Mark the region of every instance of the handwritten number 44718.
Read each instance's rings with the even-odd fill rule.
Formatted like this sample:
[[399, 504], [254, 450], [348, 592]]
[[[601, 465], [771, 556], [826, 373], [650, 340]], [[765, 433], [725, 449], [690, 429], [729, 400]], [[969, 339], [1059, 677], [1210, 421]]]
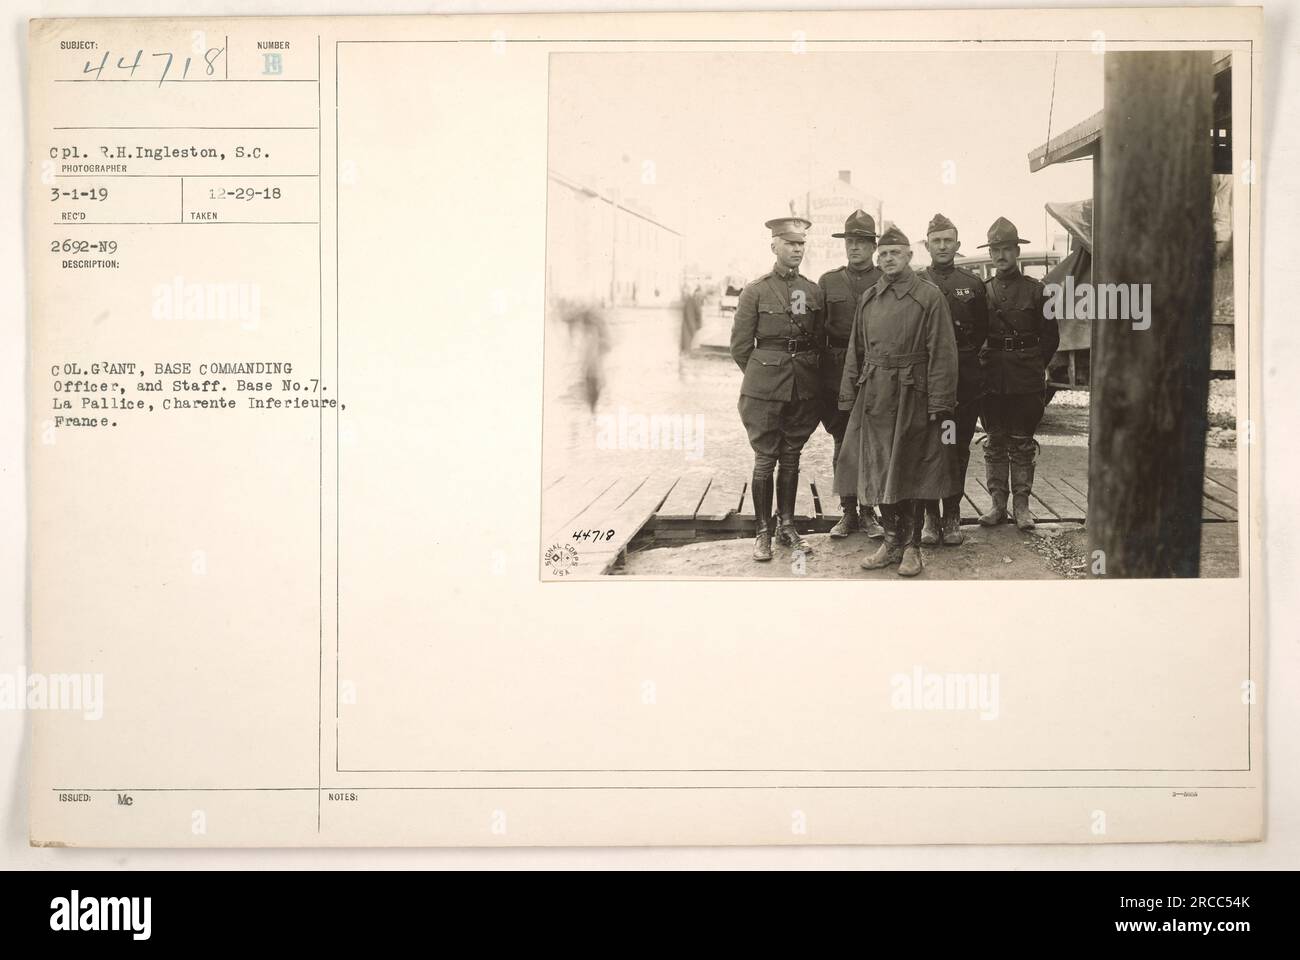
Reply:
[[603, 530], [587, 529], [589, 530], [575, 530], [572, 535], [572, 539], [576, 541], [586, 541], [599, 542], [612, 539], [615, 534], [615, 529]]
[[[126, 79], [135, 79], [135, 73], [141, 66], [145, 56], [144, 49], [138, 49], [134, 55], [134, 59], [128, 62], [126, 56], [119, 56], [116, 60], [116, 70], [129, 72]], [[172, 52], [158, 52], [149, 54], [157, 66], [156, 60], [162, 59], [159, 81], [160, 86], [169, 78], [175, 58]], [[207, 49], [203, 56], [205, 64], [205, 75], [212, 78], [216, 73], [216, 65], [225, 52], [225, 47], [213, 47]], [[88, 59], [83, 69], [83, 74], [94, 74], [96, 80], [105, 79], [104, 72], [111, 58], [111, 53], [106, 49], [99, 64], [95, 65]], [[187, 80], [194, 57], [186, 56], [179, 76], [171, 76], [172, 80]]]

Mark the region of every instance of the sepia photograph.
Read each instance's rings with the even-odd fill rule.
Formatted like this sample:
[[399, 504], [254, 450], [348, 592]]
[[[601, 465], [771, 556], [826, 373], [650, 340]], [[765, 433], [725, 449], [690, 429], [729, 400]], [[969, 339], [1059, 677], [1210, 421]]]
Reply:
[[1239, 576], [1239, 396], [1245, 388], [1246, 317], [1237, 320], [1235, 271], [1244, 278], [1246, 243], [1233, 247], [1234, 209], [1248, 207], [1249, 173], [1234, 176], [1231, 50], [1109, 50], [1104, 38], [1051, 50], [1000, 44], [880, 53], [814, 48], [796, 38], [787, 51], [552, 53], [549, 80], [542, 577], [1057, 579]]

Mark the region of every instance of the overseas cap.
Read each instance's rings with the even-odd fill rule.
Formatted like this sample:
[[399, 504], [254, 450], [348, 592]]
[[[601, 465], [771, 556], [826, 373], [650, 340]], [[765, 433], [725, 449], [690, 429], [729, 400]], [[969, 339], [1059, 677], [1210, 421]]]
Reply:
[[891, 225], [879, 239], [879, 246], [894, 245], [902, 245], [910, 248], [911, 245], [909, 240], [903, 232], [895, 225]]
[[856, 209], [846, 220], [843, 233], [832, 233], [833, 238], [845, 238], [850, 237], [874, 240], [877, 239], [874, 220], [871, 216], [861, 209]]
[[799, 217], [785, 217], [767, 221], [764, 225], [771, 230], [771, 236], [793, 241], [806, 241], [805, 231], [812, 227], [812, 222]]
[[929, 223], [926, 230], [927, 236], [932, 233], [944, 230], [957, 230], [956, 226], [947, 217], [941, 213], [936, 213], [932, 218]]
[[1030, 242], [1019, 237], [1017, 227], [1010, 221], [1003, 217], [999, 217], [989, 228], [987, 234], [988, 242], [977, 247], [976, 249], [990, 247], [996, 245], [1023, 244]]

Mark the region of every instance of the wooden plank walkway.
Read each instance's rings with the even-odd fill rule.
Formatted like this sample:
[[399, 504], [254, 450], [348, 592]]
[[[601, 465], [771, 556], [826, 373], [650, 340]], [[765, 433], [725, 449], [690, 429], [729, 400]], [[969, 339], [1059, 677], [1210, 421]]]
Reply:
[[563, 564], [557, 569], [544, 565], [543, 570], [551, 579], [574, 573], [589, 576], [609, 573], [633, 537], [650, 521], [665, 503], [678, 483], [678, 476], [646, 476], [636, 475], [609, 480], [596, 479], [584, 484], [575, 483], [566, 488], [562, 479], [552, 491], [564, 499], [552, 510], [544, 502], [543, 515], [545, 522], [542, 548], [544, 553], [556, 546], [573, 548], [576, 560], [572, 567]]
[[616, 477], [579, 476], [575, 475], [561, 479], [542, 493], [542, 527], [544, 531], [552, 531], [573, 519], [594, 502], [611, 486], [617, 481]]
[[696, 535], [696, 519], [710, 485], [711, 475], [707, 472], [697, 472], [681, 476], [655, 515], [655, 535], [657, 539], [672, 540], [693, 540]]
[[[579, 556], [571, 572], [587, 576], [606, 574], [615, 566], [633, 538], [644, 529], [653, 533], [656, 542], [683, 542], [699, 539], [751, 535], [755, 524], [747, 477], [695, 470], [676, 475], [593, 477], [561, 476], [549, 479], [543, 494], [543, 551], [558, 545], [572, 545]], [[1043, 523], [1084, 523], [1087, 515], [1088, 478], [1083, 472], [1052, 473], [1039, 470], [1036, 475], [1031, 508], [1036, 518]], [[794, 519], [801, 532], [827, 532], [843, 513], [830, 477], [801, 474]], [[1206, 522], [1234, 522], [1238, 519], [1235, 471], [1212, 468], [1205, 472], [1202, 520]], [[963, 524], [974, 524], [991, 503], [980, 464], [974, 464], [968, 474], [961, 506]]]

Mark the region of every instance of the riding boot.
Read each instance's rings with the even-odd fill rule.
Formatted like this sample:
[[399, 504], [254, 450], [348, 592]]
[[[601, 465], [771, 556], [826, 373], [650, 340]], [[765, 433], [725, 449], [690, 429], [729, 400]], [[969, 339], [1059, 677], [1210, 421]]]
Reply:
[[943, 499], [942, 541], [945, 545], [954, 546], [959, 545], [965, 540], [961, 528], [960, 508], [962, 493], [957, 493]]
[[883, 504], [879, 507], [881, 516], [882, 542], [875, 552], [861, 561], [862, 569], [880, 569], [898, 562], [902, 559], [902, 550], [899, 539], [899, 521], [897, 505]]
[[925, 545], [938, 545], [940, 541], [940, 525], [939, 504], [938, 500], [923, 500], [924, 510], [923, 525], [920, 542]]
[[776, 489], [778, 514], [777, 539], [778, 544], [789, 546], [793, 551], [812, 554], [811, 545], [799, 534], [794, 523], [794, 512], [798, 488], [799, 474], [797, 470], [787, 470], [783, 468], [778, 475]]
[[923, 567], [921, 548], [923, 538], [921, 530], [923, 522], [922, 517], [924, 500], [907, 500], [899, 503], [899, 515], [900, 541], [903, 551], [898, 571], [899, 576], [909, 577], [918, 575]]
[[1006, 461], [986, 462], [986, 480], [992, 500], [992, 505], [989, 511], [979, 517], [979, 523], [985, 526], [998, 526], [1009, 518], [1006, 509], [1009, 490], [1009, 463]]
[[767, 561], [772, 559], [771, 531], [769, 525], [771, 514], [773, 491], [773, 481], [771, 475], [763, 477], [756, 475], [751, 478], [751, 494], [756, 522], [756, 534], [753, 553], [753, 559], [757, 561]]
[[1035, 521], [1030, 510], [1029, 502], [1035, 471], [1035, 463], [1013, 463], [1011, 465], [1011, 480], [1013, 495], [1013, 515], [1018, 529], [1025, 531], [1034, 529]]

